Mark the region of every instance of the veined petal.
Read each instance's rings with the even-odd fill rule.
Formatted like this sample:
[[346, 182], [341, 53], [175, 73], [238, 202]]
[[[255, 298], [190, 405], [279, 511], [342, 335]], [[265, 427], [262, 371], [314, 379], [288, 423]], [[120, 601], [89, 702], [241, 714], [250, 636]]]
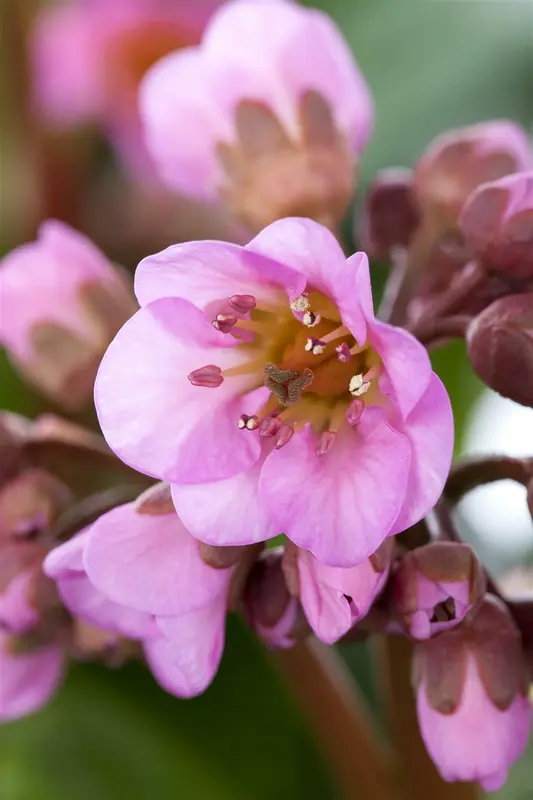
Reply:
[[249, 376], [232, 377], [215, 389], [193, 386], [187, 377], [190, 372], [207, 364], [215, 364], [225, 369], [242, 363], [243, 352], [233, 346], [236, 341], [213, 330], [207, 316], [186, 301], [169, 298], [154, 302], [138, 311], [121, 329], [110, 346], [100, 366], [95, 385], [95, 399], [101, 428], [108, 443], [121, 459], [139, 471], [169, 481], [189, 483], [222, 479], [241, 472], [253, 464], [259, 456], [260, 446], [257, 437], [243, 436], [236, 424], [242, 413], [255, 413], [255, 408], [249, 411], [247, 398], [239, 395], [251, 388]]
[[312, 552], [318, 560], [331, 566], [350, 567], [359, 563], [374, 552], [388, 534], [404, 501], [410, 460], [410, 447], [407, 439], [388, 425], [380, 409], [366, 409], [356, 430], [343, 430], [327, 454], [316, 456], [316, 438], [309, 428], [294, 436], [287, 445], [267, 458], [260, 479], [260, 495], [273, 519], [298, 546]]
[[198, 541], [192, 537], [178, 517], [174, 513], [154, 515], [136, 512], [134, 503], [115, 508], [103, 515], [92, 526], [84, 557], [85, 568], [90, 579], [107, 597], [124, 606], [153, 614], [184, 614], [200, 608], [213, 601], [228, 585], [230, 571], [213, 569], [201, 560]]

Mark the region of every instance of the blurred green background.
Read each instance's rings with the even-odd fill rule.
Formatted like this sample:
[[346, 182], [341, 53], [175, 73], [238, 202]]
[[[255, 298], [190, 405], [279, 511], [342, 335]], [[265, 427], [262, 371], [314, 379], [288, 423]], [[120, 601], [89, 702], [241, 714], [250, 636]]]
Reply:
[[[226, 652], [218, 678], [202, 698], [183, 702], [165, 695], [139, 665], [116, 672], [83, 665], [72, 670], [64, 688], [48, 709], [35, 717], [0, 728], [0, 800], [117, 800], [125, 796], [131, 800], [228, 800], [307, 797], [328, 800], [337, 794], [306, 727], [269, 658], [237, 619], [230, 621]], [[375, 94], [377, 114], [375, 136], [363, 160], [363, 189], [377, 168], [413, 162], [429, 140], [444, 129], [494, 117], [511, 117], [530, 129], [533, 122], [533, 3], [528, 0], [472, 0], [326, 0], [311, 4], [326, 9], [341, 25]], [[436, 354], [435, 363], [451, 392], [457, 422], [459, 450], [468, 414], [480, 388], [468, 368], [462, 347], [455, 345]], [[3, 358], [0, 362], [0, 406], [32, 414], [39, 410], [39, 401], [20, 383]], [[495, 796], [503, 800], [530, 800], [533, 796], [533, 756], [524, 759], [513, 771], [507, 787]], [[352, 670], [367, 692], [372, 690], [367, 654], [362, 645], [342, 648]], [[1, 224], [3, 240], [12, 243], [5, 221]], [[9, 125], [8, 108], [2, 110], [4, 134]], [[2, 217], [10, 201], [4, 186]]]

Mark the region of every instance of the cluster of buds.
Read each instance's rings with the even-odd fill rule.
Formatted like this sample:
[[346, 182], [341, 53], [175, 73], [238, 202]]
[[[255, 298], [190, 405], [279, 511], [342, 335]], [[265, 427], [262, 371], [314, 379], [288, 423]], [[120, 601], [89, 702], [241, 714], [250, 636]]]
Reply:
[[[452, 335], [465, 336], [473, 368], [489, 386], [524, 404], [533, 406], [533, 176], [533, 154], [525, 131], [508, 121], [489, 122], [441, 135], [431, 144], [413, 169], [379, 173], [367, 196], [365, 217], [356, 227], [369, 254], [394, 263], [380, 318], [374, 312], [367, 253], [347, 257], [336, 236], [356, 188], [357, 165], [373, 126], [371, 93], [338, 29], [326, 15], [283, 0], [232, 0], [216, 12], [202, 35], [160, 0], [139, 3], [127, 25], [129, 0], [121, 0], [113, 12], [96, 2], [43, 13], [35, 33], [39, 103], [63, 118], [97, 116], [124, 150], [133, 141], [170, 189], [222, 206], [250, 236], [246, 245], [223, 241], [186, 241], [143, 259], [136, 270], [134, 295], [126, 279], [88, 239], [62, 223], [47, 221], [35, 242], [13, 250], [0, 264], [1, 342], [27, 380], [66, 410], [82, 409], [93, 395], [103, 437], [52, 417], [31, 422], [7, 415], [0, 426], [0, 718], [9, 719], [36, 710], [52, 695], [69, 657], [115, 662], [142, 657], [165, 690], [182, 698], [197, 695], [214, 679], [223, 652], [227, 612], [240, 612], [267, 647], [286, 649], [312, 634], [326, 644], [374, 633], [407, 637], [415, 643], [414, 677], [421, 734], [445, 780], [473, 780], [495, 790], [525, 746], [531, 722], [525, 650], [517, 615], [498, 598], [473, 550], [431, 523], [452, 496], [453, 422], [450, 400], [429, 359], [428, 347]], [[76, 72], [58, 75], [49, 43], [59, 42], [64, 28], [85, 37]], [[533, 494], [533, 472], [520, 479]], [[423, 530], [423, 541], [410, 542], [412, 531]]]

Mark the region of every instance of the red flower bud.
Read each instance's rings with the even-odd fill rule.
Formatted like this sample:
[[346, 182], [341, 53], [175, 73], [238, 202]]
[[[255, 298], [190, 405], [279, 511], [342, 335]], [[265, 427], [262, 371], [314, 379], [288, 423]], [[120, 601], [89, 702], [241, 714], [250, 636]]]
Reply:
[[489, 387], [520, 404], [533, 407], [533, 294], [507, 296], [496, 301], [474, 319], [468, 329], [466, 338], [469, 357], [476, 373]]
[[487, 268], [505, 273], [508, 277], [529, 279], [533, 278], [533, 171], [508, 176], [499, 180], [480, 186], [469, 199], [461, 214], [460, 223], [467, 244], [473, 255], [481, 261]]
[[389, 256], [392, 248], [396, 246], [406, 247], [419, 223], [420, 215], [415, 195], [412, 186], [412, 173], [409, 169], [394, 168], [382, 170], [378, 173], [365, 198], [365, 211], [360, 235], [363, 249], [372, 257], [386, 260]]

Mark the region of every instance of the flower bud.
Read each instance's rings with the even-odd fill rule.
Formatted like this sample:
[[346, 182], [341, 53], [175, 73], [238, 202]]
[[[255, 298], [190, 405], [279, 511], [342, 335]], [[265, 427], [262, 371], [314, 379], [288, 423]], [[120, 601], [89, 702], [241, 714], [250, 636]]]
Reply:
[[286, 584], [282, 566], [282, 552], [280, 548], [263, 552], [253, 567], [248, 578], [244, 599], [246, 616], [250, 625], [267, 645], [273, 649], [289, 648], [295, 644], [296, 640], [305, 636], [309, 630], [306, 624], [299, 601], [290, 594]]
[[504, 273], [511, 278], [526, 279], [533, 279], [533, 171], [508, 176], [499, 180], [483, 184], [471, 195], [461, 214], [459, 222], [467, 244], [473, 255], [481, 261], [489, 269]]
[[506, 607], [497, 599], [487, 595], [476, 613], [455, 630], [446, 632], [417, 646], [414, 665], [414, 680], [417, 691], [417, 709], [421, 733], [429, 753], [443, 778], [448, 781], [479, 781], [486, 791], [495, 791], [505, 783], [509, 767], [517, 760], [526, 746], [531, 726], [531, 708], [527, 695], [527, 670], [519, 632]]
[[420, 221], [420, 215], [415, 194], [412, 185], [412, 173], [409, 169], [392, 168], [383, 170], [378, 173], [365, 198], [365, 208], [361, 232], [362, 248], [371, 257], [384, 260], [388, 259], [393, 248], [407, 246]]
[[2, 298], [2, 315], [0, 323], [0, 342], [8, 351], [21, 372], [39, 389], [68, 408], [79, 408], [91, 399], [96, 371], [105, 349], [117, 331], [136, 309], [135, 300], [122, 275], [112, 267], [103, 254], [84, 236], [60, 222], [50, 220], [42, 224], [37, 241], [19, 247], [6, 256], [0, 264], [0, 294]]
[[51, 475], [41, 469], [32, 469], [24, 472], [5, 485], [0, 492], [0, 541], [10, 540], [24, 542], [35, 540], [41, 533], [46, 532], [71, 501], [71, 494], [67, 486]]
[[469, 358], [476, 373], [488, 386], [502, 395], [523, 405], [533, 407], [533, 293], [518, 295], [512, 295], [498, 299], [474, 319], [468, 328], [466, 338]]
[[437, 137], [428, 147], [415, 167], [414, 185], [418, 199], [423, 211], [439, 218], [448, 227], [455, 227], [460, 212], [470, 193], [481, 184], [517, 172], [533, 168], [533, 154], [528, 136], [520, 126], [505, 120], [496, 120], [446, 132]]
[[456, 627], [482, 598], [486, 588], [486, 581], [477, 558], [469, 545], [452, 542], [434, 542], [409, 552], [402, 558], [391, 579], [390, 596], [393, 606], [393, 616], [412, 638], [420, 640], [428, 639], [436, 633]]

